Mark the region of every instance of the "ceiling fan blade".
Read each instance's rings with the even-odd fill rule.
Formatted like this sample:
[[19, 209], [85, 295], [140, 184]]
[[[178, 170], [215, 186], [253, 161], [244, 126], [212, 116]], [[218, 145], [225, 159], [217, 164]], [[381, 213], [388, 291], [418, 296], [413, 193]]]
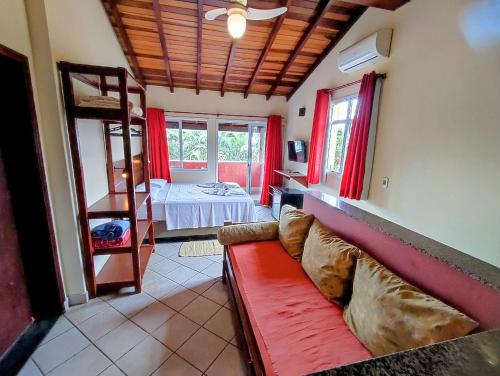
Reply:
[[270, 19], [281, 15], [287, 11], [287, 7], [279, 7], [281, 8], [269, 9], [262, 9], [248, 8], [247, 11], [247, 19], [250, 20], [261, 20]]
[[218, 17], [222, 15], [227, 13], [227, 9], [225, 8], [217, 8], [219, 9], [214, 9], [209, 11], [205, 13], [205, 18], [208, 20], [213, 20]]

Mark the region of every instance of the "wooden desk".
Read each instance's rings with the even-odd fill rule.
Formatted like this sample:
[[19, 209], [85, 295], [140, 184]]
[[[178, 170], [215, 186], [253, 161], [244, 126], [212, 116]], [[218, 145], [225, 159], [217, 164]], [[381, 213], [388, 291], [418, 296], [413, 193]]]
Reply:
[[294, 172], [290, 170], [274, 170], [275, 173], [282, 175], [285, 179], [290, 180], [290, 179], [294, 180], [303, 186], [307, 188], [308, 184], [306, 175], [304, 175], [300, 173]]

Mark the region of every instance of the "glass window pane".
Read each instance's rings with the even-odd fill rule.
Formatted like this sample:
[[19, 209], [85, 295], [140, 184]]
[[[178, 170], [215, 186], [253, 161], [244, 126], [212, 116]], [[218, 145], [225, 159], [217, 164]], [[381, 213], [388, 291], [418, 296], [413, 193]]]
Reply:
[[179, 126], [178, 122], [174, 121], [167, 121], [167, 138], [169, 150], [169, 164], [171, 168], [181, 168], [180, 157], [180, 135]]
[[350, 101], [352, 102], [351, 107], [351, 112], [349, 118], [352, 119], [354, 118], [358, 102], [358, 100], [357, 98]]
[[336, 124], [332, 124], [330, 131], [329, 145], [328, 150], [327, 167], [327, 171], [334, 172], [341, 172], [342, 168], [343, 160], [343, 148], [345, 132], [345, 123], [340, 123]]
[[332, 113], [332, 121], [344, 120], [347, 119], [348, 103], [349, 105], [348, 101], [344, 101], [342, 102], [334, 103]]
[[[244, 162], [248, 162], [248, 128], [241, 126], [241, 130], [237, 128], [223, 127], [220, 126], [218, 136], [218, 160], [221, 161]], [[223, 129], [234, 129], [229, 131], [221, 130]]]
[[190, 120], [182, 120], [182, 151], [183, 161], [182, 165], [183, 169], [193, 169], [191, 170], [207, 169], [207, 150], [208, 146], [207, 133], [207, 125], [206, 121]]

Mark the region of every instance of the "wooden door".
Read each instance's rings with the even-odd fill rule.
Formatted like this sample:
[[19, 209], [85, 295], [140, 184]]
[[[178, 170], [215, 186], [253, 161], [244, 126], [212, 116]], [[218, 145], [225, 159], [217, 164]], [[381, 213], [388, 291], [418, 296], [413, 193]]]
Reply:
[[23, 265], [21, 257], [19, 239], [13, 212], [11, 197], [7, 184], [2, 154], [0, 151], [0, 271], [0, 354], [5, 353], [7, 349], [11, 346], [32, 322], [32, 312], [25, 278]]

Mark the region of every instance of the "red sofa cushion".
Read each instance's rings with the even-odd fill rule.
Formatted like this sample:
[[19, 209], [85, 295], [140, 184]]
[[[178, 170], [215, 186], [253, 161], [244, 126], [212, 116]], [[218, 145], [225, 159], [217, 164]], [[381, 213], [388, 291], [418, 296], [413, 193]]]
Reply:
[[253, 329], [267, 375], [302, 375], [372, 358], [368, 351], [349, 330], [342, 317], [343, 310], [323, 297], [304, 272], [300, 264], [289, 256], [277, 240], [233, 245], [229, 249], [236, 281]]

